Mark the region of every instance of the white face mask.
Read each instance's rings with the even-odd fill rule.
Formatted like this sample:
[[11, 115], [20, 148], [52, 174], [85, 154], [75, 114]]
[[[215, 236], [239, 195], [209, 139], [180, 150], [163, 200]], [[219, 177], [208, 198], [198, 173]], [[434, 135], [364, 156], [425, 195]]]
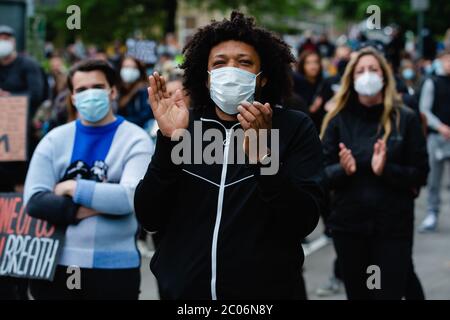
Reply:
[[354, 88], [357, 93], [364, 96], [373, 96], [379, 93], [383, 86], [383, 80], [377, 73], [371, 72], [366, 72], [358, 77], [354, 82]]
[[12, 41], [8, 40], [0, 40], [0, 59], [9, 56], [14, 50], [14, 45]]
[[126, 83], [132, 83], [139, 79], [140, 75], [140, 73], [138, 69], [137, 68], [129, 67], [123, 67], [122, 69], [121, 67], [120, 73], [122, 80]]
[[252, 73], [239, 68], [231, 67], [223, 67], [221, 68], [212, 70], [211, 72], [207, 71], [210, 75], [210, 94], [211, 98], [222, 111], [228, 114], [233, 115], [238, 113], [237, 108], [242, 101], [253, 102], [256, 84], [256, 78], [261, 72], [257, 74]]

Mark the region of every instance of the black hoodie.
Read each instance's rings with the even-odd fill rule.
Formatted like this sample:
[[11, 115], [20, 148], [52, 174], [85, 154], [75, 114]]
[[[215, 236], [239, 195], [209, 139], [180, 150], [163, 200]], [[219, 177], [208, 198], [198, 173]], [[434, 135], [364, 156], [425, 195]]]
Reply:
[[[273, 129], [280, 129], [280, 168], [276, 175], [260, 175], [260, 166], [245, 164], [202, 164], [185, 164], [175, 165], [171, 160], [171, 151], [176, 143], [158, 133], [155, 153], [144, 178], [135, 189], [135, 208], [138, 219], [145, 230], [161, 232], [161, 240], [149, 266], [157, 278], [162, 296], [171, 299], [250, 299], [265, 298], [284, 299], [299, 297], [301, 268], [304, 260], [301, 242], [317, 225], [320, 211], [324, 208], [324, 191], [320, 184], [323, 174], [322, 149], [318, 135], [311, 120], [303, 113], [274, 107], [273, 118]], [[224, 134], [239, 127], [238, 123], [220, 121], [212, 108], [208, 111], [191, 113], [188, 131], [194, 135], [194, 120], [202, 122], [202, 134], [209, 128], [219, 129]], [[229, 154], [234, 145], [224, 142], [224, 154]], [[243, 146], [234, 144], [236, 149]]]
[[[323, 138], [323, 142], [325, 161], [325, 170], [329, 185], [334, 192], [331, 216], [328, 223], [331, 229], [347, 232], [354, 232], [366, 234], [382, 234], [392, 236], [411, 236], [413, 231], [414, 207], [414, 200], [421, 186], [425, 184], [428, 172], [428, 159], [425, 138], [417, 115], [411, 110], [406, 107], [397, 107], [399, 115], [392, 119], [392, 131], [387, 142], [387, 161], [382, 175], [378, 176], [373, 173], [371, 166], [371, 161], [375, 142], [382, 137], [384, 132], [380, 127], [380, 119], [384, 108], [384, 104], [366, 107], [357, 102], [353, 101], [330, 121]], [[351, 150], [356, 162], [357, 170], [355, 174], [348, 177], [339, 162], [339, 142], [343, 143]]]

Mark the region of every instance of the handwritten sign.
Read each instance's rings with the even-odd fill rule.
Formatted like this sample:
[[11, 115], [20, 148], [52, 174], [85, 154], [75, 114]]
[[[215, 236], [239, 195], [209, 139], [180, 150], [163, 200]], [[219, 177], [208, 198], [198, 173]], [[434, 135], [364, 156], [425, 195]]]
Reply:
[[27, 127], [28, 105], [28, 98], [25, 96], [12, 96], [8, 97], [0, 97], [0, 162], [21, 161], [27, 161]]
[[0, 276], [10, 276], [23, 278], [53, 280], [54, 275], [58, 260], [63, 246], [65, 231], [63, 228], [53, 226], [45, 221], [33, 218], [26, 214], [23, 204], [23, 199], [21, 194], [15, 193], [0, 193]]

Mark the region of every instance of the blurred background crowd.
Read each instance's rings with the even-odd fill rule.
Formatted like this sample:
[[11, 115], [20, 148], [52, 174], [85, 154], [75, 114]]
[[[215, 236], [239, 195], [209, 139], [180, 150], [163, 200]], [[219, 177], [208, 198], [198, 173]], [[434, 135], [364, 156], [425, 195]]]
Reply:
[[[119, 80], [118, 97], [113, 107], [116, 113], [145, 129], [152, 138], [156, 137], [156, 126], [148, 100], [148, 76], [157, 71], [165, 77], [169, 93], [183, 88], [182, 72], [177, 66], [184, 61], [182, 49], [196, 30], [213, 19], [220, 20], [228, 15], [232, 8], [238, 8], [256, 17], [259, 24], [277, 33], [290, 45], [297, 60], [292, 64], [293, 96], [284, 103], [284, 107], [300, 110], [310, 115], [319, 131], [325, 114], [334, 107], [333, 95], [338, 91], [344, 71], [353, 54], [364, 47], [374, 47], [386, 57], [395, 75], [397, 89], [405, 105], [420, 113], [419, 105], [422, 86], [426, 79], [445, 74], [440, 55], [450, 49], [450, 25], [445, 17], [450, 16], [450, 3], [446, 0], [418, 1], [402, 0], [398, 1], [302, 0], [293, 1], [247, 0], [244, 6], [240, 0], [217, 0], [213, 1], [195, 0], [124, 0], [120, 1], [94, 0], [71, 1], [67, 0], [0, 1], [0, 40], [10, 41], [19, 54], [18, 59], [25, 59], [30, 78], [14, 87], [4, 88], [3, 83], [9, 83], [14, 74], [6, 62], [0, 65], [0, 95], [30, 90], [30, 150], [52, 129], [77, 118], [76, 110], [70, 102], [70, 91], [67, 86], [67, 72], [73, 64], [87, 58], [107, 60], [115, 69]], [[81, 30], [70, 30], [66, 23], [71, 14], [65, 10], [74, 3], [81, 9]], [[370, 5], [379, 5], [379, 28], [371, 28], [368, 19], [375, 13], [366, 11]], [[151, 255], [145, 243], [140, 242], [141, 253]], [[325, 295], [333, 291], [333, 282], [321, 291]], [[1, 47], [0, 56], [10, 49]], [[422, 115], [423, 123], [427, 119]]]

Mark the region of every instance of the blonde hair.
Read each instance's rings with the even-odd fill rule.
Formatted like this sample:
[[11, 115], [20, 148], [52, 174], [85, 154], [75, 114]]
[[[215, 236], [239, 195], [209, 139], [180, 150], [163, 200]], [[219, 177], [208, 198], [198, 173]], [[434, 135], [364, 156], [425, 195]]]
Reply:
[[381, 116], [379, 131], [381, 127], [384, 129], [383, 140], [386, 142], [392, 131], [391, 117], [395, 112], [396, 114], [397, 125], [399, 125], [400, 116], [398, 107], [400, 107], [401, 103], [396, 88], [395, 79], [392, 71], [385, 58], [374, 49], [369, 47], [359, 51], [350, 61], [341, 80], [341, 85], [339, 90], [334, 97], [336, 103], [334, 108], [328, 112], [323, 121], [320, 137], [323, 139], [326, 129], [330, 121], [346, 107], [350, 98], [354, 98], [357, 94], [354, 89], [353, 84], [354, 80], [353, 76], [355, 68], [359, 61], [364, 56], [371, 55], [378, 61], [382, 70], [384, 79], [383, 94], [384, 110]]

